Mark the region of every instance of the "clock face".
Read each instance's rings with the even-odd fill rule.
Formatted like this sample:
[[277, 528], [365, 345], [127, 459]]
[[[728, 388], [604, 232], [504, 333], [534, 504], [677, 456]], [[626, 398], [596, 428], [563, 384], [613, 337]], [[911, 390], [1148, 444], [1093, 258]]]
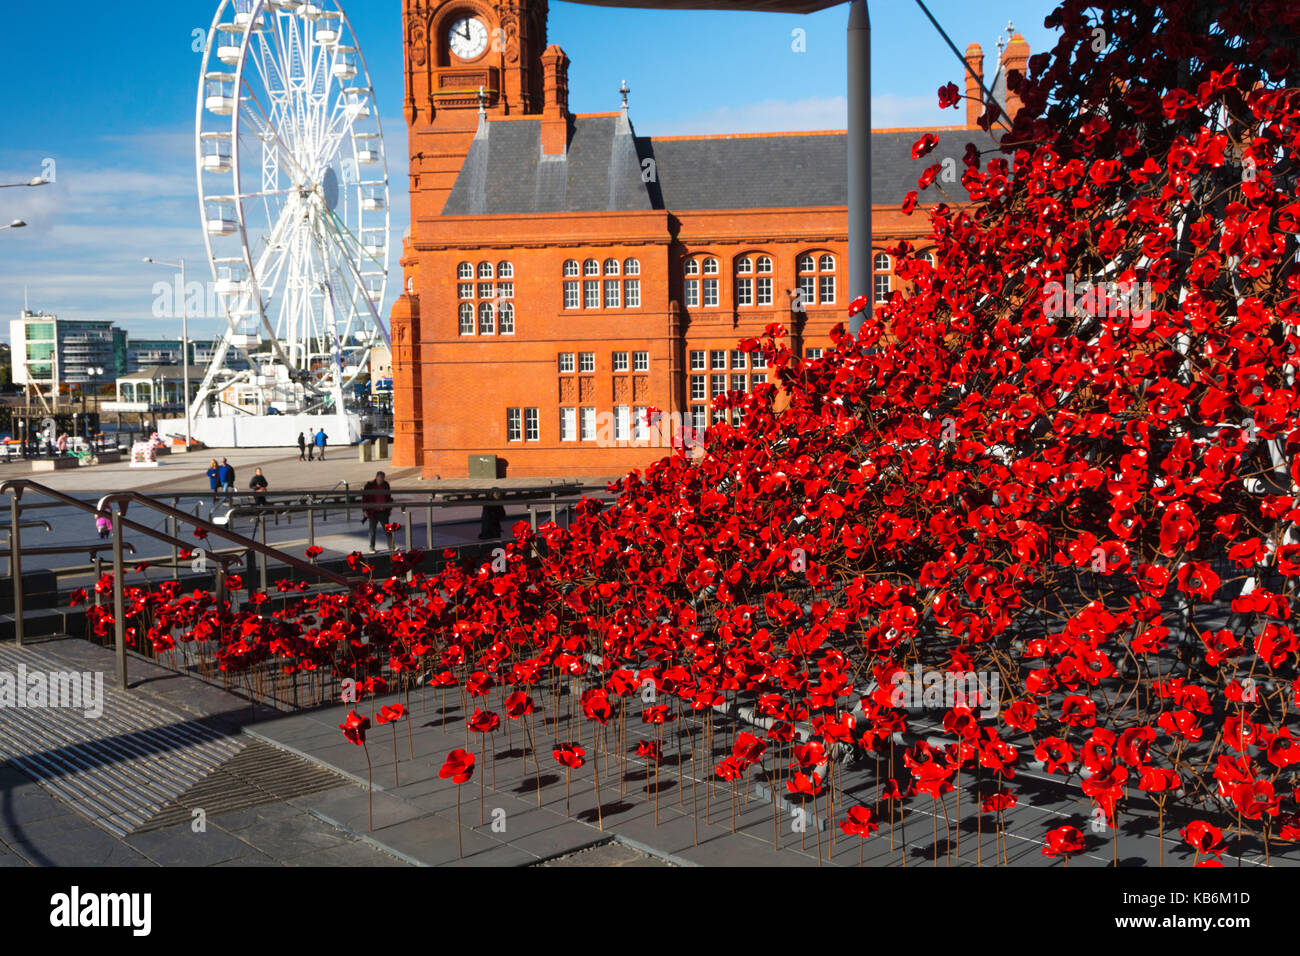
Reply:
[[481, 55], [488, 45], [488, 29], [482, 21], [473, 17], [467, 17], [456, 21], [451, 25], [448, 36], [450, 49], [459, 59], [470, 60]]

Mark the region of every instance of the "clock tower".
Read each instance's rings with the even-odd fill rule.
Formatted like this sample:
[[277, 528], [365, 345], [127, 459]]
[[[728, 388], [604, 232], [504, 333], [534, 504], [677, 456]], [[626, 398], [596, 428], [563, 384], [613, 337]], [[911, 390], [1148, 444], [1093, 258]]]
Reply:
[[412, 219], [439, 215], [460, 170], [478, 124], [480, 108], [490, 119], [541, 113], [543, 96], [541, 56], [546, 47], [547, 0], [403, 0], [405, 63], [405, 114], [409, 130]]

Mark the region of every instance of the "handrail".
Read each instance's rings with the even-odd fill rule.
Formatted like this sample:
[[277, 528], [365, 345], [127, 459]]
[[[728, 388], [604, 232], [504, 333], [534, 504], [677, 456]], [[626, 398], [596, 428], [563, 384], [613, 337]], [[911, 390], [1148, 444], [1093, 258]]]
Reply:
[[[99, 514], [109, 511], [111, 505], [123, 505], [119, 513], [124, 512], [129, 504], [136, 502], [163, 515], [218, 536], [244, 549], [268, 556], [304, 572], [318, 576], [335, 585], [351, 588], [360, 579], [352, 579], [321, 568], [308, 562], [188, 513], [161, 503], [137, 492], [127, 491], [107, 494], [100, 499], [97, 510]], [[0, 494], [4, 491], [4, 485], [0, 485]]]
[[[276, 559], [285, 564], [352, 590], [355, 584], [347, 578], [303, 561], [293, 556], [199, 518], [151, 499], [137, 492], [128, 491], [111, 493], [102, 497], [97, 505], [99, 513], [111, 512], [113, 519], [114, 551], [114, 575], [113, 586], [116, 650], [119, 682], [124, 690], [128, 688], [125, 643], [124, 601], [122, 583], [122, 544], [121, 529], [124, 523], [123, 512], [134, 502], [174, 520], [173, 528], [182, 521], [210, 534], [214, 534], [243, 548]], [[218, 579], [218, 602], [222, 598], [224, 590], [224, 568]]]
[[[15, 642], [21, 648], [24, 637], [22, 578], [21, 561], [23, 552], [21, 544], [20, 498], [27, 489], [49, 497], [63, 504], [97, 516], [103, 513], [90, 504], [29, 479], [8, 479], [0, 483], [0, 494], [10, 494], [10, 575], [13, 581], [15, 626]], [[123, 525], [149, 537], [188, 549], [190, 544], [178, 540], [124, 518], [114, 523], [116, 576], [115, 588], [121, 584], [120, 552], [122, 543], [119, 528]], [[122, 664], [123, 682], [125, 673], [124, 658]], [[79, 552], [83, 548], [79, 547], [73, 553]], [[224, 574], [225, 562], [221, 562]]]

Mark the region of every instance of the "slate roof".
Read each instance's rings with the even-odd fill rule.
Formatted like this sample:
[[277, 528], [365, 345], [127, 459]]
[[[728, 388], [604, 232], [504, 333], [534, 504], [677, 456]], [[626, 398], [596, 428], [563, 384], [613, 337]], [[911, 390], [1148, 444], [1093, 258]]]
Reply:
[[[475, 138], [443, 210], [443, 215], [477, 215], [564, 212], [629, 211], [660, 209], [675, 211], [833, 206], [847, 206], [847, 135], [843, 133], [697, 137], [682, 139], [637, 138], [625, 116], [574, 117], [566, 156], [541, 156], [541, 120], [488, 121]], [[992, 142], [982, 130], [939, 130], [940, 146], [919, 161], [911, 159], [911, 147], [927, 131], [911, 130], [903, 132], [875, 132], [872, 136], [873, 201], [878, 205], [900, 204], [925, 168], [951, 157], [958, 176], [967, 141]], [[653, 160], [654, 180], [643, 182], [646, 160]], [[941, 201], [934, 189], [921, 193], [922, 201]]]

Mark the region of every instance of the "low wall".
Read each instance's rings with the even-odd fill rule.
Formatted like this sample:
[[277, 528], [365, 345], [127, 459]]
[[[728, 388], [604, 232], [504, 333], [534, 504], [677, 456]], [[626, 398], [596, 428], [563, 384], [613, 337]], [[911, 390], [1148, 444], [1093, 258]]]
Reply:
[[[300, 432], [309, 440], [312, 432], [323, 428], [327, 436], [327, 448], [353, 444], [360, 439], [360, 418], [353, 415], [279, 415], [275, 416], [235, 416], [219, 418], [199, 418], [191, 421], [192, 436], [209, 448], [297, 447], [297, 437]], [[184, 434], [185, 424], [184, 419], [164, 419], [157, 422], [158, 434]]]

